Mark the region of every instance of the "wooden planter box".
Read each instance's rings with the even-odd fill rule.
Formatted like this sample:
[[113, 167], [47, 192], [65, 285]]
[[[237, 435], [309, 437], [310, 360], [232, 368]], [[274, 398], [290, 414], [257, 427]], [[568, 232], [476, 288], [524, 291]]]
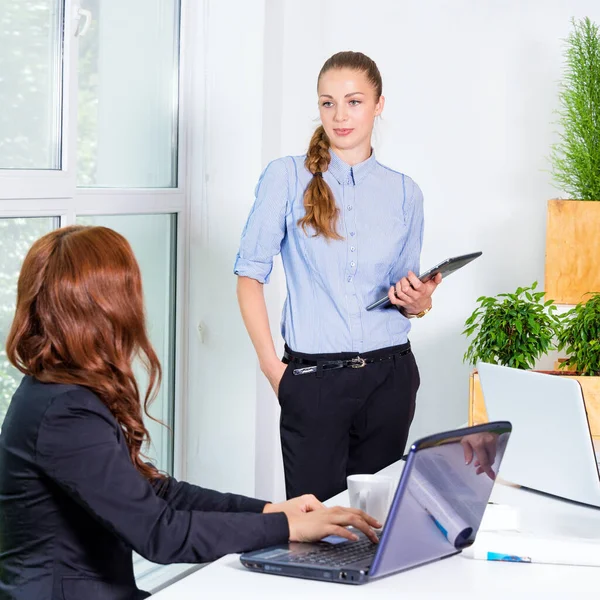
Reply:
[[[555, 376], [566, 377], [577, 380], [581, 384], [588, 419], [592, 436], [594, 440], [600, 442], [600, 377], [565, 375], [561, 374]], [[470, 376], [469, 393], [469, 425], [484, 423], [488, 421], [488, 417], [483, 397], [479, 376], [477, 371], [473, 371]]]
[[600, 253], [600, 201], [548, 200], [546, 241], [545, 276], [544, 288], [548, 299], [552, 299], [559, 304], [576, 304], [587, 299], [586, 292], [600, 292], [600, 271], [598, 264]]

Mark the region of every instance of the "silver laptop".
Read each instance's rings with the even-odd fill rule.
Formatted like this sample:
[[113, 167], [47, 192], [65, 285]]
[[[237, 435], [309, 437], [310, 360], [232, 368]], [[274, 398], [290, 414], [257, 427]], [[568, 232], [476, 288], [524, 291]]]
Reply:
[[[241, 554], [241, 561], [244, 566], [258, 572], [350, 584], [359, 584], [456, 554], [473, 543], [481, 522], [511, 431], [511, 423], [498, 422], [437, 434], [417, 441], [412, 445], [378, 544], [373, 544], [361, 532], [359, 541], [350, 541], [333, 535], [317, 543], [290, 543]], [[492, 467], [483, 473], [474, 461], [467, 465], [464, 460], [466, 446], [483, 448]]]
[[477, 366], [489, 420], [505, 419], [510, 420], [514, 428], [510, 447], [505, 456], [500, 473], [502, 478], [516, 484], [559, 497], [593, 506], [600, 507], [600, 476], [580, 384], [575, 380], [557, 376], [478, 362]]

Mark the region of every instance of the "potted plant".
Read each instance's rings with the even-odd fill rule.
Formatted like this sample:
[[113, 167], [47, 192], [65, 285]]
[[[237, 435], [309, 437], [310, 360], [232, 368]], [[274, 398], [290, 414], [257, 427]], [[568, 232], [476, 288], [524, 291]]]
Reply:
[[540, 291], [536, 292], [537, 281], [529, 287], [520, 287], [513, 293], [501, 293], [494, 297], [480, 297], [477, 301], [479, 305], [465, 323], [466, 328], [463, 332], [467, 337], [474, 336], [464, 356], [464, 360], [474, 365], [478, 360], [517, 368], [532, 369], [539, 358], [555, 347], [554, 340], [562, 318], [555, 313], [556, 307], [553, 300], [542, 301], [546, 292]]
[[600, 270], [595, 268], [597, 259], [597, 233], [600, 229], [600, 119], [600, 33], [597, 25], [586, 18], [578, 21], [572, 20], [572, 30], [566, 41], [564, 77], [559, 92], [558, 124], [560, 128], [559, 141], [552, 148], [550, 157], [552, 178], [556, 186], [564, 192], [570, 200], [550, 200], [548, 204], [546, 242], [545, 285], [547, 295], [560, 304], [575, 304], [581, 301], [587, 291], [600, 291]]
[[[556, 314], [557, 308], [553, 300], [543, 301], [544, 292], [536, 291], [537, 281], [528, 288], [518, 288], [514, 294], [500, 294], [495, 297], [480, 297], [477, 301], [479, 305], [465, 323], [464, 335], [473, 339], [464, 356], [464, 360], [474, 365], [478, 360], [518, 368], [533, 369], [537, 360], [555, 348], [566, 353], [566, 358], [560, 359], [556, 370], [543, 372], [577, 380], [581, 386], [591, 432], [594, 439], [600, 442], [600, 293], [590, 294], [588, 299], [577, 304], [573, 309], [562, 315]], [[469, 424], [485, 423], [488, 419], [477, 372], [473, 371], [470, 378]]]
[[559, 367], [564, 375], [577, 380], [581, 386], [586, 408], [590, 429], [594, 438], [600, 442], [600, 293], [590, 294], [587, 302], [581, 302], [566, 314], [558, 335], [558, 349], [567, 355], [565, 359], [559, 359]]
[[600, 377], [600, 293], [590, 294], [590, 299], [584, 303], [580, 303], [564, 315], [564, 320], [558, 335], [558, 347], [559, 351], [565, 350], [567, 357], [559, 363], [559, 368], [573, 372], [583, 376], [591, 376]]
[[[520, 287], [513, 293], [502, 293], [492, 297], [483, 296], [477, 299], [478, 306], [466, 321], [463, 334], [472, 338], [463, 360], [474, 366], [479, 361], [525, 369], [532, 369], [538, 359], [556, 347], [555, 340], [560, 329], [562, 317], [556, 314], [556, 306], [553, 300], [543, 300], [545, 292], [537, 290], [537, 281], [529, 287]], [[487, 415], [477, 372], [473, 370], [470, 377], [469, 424], [487, 422]]]

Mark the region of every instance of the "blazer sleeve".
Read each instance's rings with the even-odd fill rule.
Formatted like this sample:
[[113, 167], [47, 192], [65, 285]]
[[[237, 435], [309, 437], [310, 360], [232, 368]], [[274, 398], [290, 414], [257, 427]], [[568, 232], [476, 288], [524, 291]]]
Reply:
[[171, 476], [151, 481], [156, 494], [176, 510], [193, 510], [227, 512], [249, 512], [260, 513], [268, 502], [230, 493], [223, 493], [198, 486], [182, 481], [178, 481]]
[[[160, 564], [209, 562], [229, 553], [241, 552], [286, 542], [289, 536], [287, 517], [282, 513], [222, 512], [177, 508], [179, 504], [185, 506], [181, 493], [175, 495], [175, 507], [156, 494], [150, 482], [137, 471], [131, 462], [126, 446], [119, 441], [122, 434], [111, 414], [91, 391], [82, 389], [68, 392], [54, 399], [47, 411], [39, 429], [35, 456], [39, 467], [71, 497], [107, 528], [147, 559]], [[205, 503], [199, 500], [203, 495], [200, 491], [195, 494], [194, 506], [215, 506], [214, 495]]]

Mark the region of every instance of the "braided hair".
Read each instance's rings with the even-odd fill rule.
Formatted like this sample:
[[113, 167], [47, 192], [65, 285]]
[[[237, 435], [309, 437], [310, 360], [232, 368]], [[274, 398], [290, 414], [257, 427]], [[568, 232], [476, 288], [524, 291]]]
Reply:
[[[323, 178], [323, 174], [327, 171], [331, 160], [329, 139], [322, 125], [315, 130], [310, 142], [305, 161], [305, 167], [313, 175], [304, 193], [305, 216], [298, 220], [298, 225], [307, 234], [309, 229], [313, 231], [313, 235], [338, 240], [343, 239], [337, 232], [337, 224], [339, 217], [339, 213], [332, 190]], [[335, 54], [325, 62], [318, 76], [318, 82], [326, 72], [335, 69], [341, 69], [346, 68], [365, 73], [368, 79], [374, 86], [377, 99], [382, 96], [382, 79], [378, 68], [374, 61], [365, 55], [359, 52], [346, 51]]]

